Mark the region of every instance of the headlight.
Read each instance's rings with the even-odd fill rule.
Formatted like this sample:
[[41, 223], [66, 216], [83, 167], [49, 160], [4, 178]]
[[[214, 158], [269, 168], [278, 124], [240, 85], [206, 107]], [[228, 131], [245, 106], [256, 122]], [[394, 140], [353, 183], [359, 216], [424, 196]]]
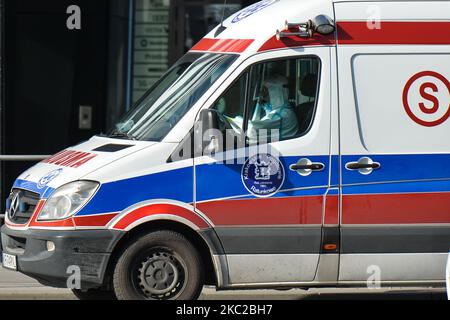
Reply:
[[46, 202], [39, 214], [38, 219], [39, 221], [46, 220], [60, 220], [65, 219], [73, 215], [78, 211], [89, 201], [96, 191], [98, 189], [99, 183], [91, 181], [78, 181], [69, 183], [55, 190]]

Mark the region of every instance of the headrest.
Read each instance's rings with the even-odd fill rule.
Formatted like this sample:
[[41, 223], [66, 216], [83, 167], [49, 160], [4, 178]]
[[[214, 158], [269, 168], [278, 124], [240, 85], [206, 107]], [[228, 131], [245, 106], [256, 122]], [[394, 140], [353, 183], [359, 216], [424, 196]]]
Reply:
[[309, 73], [304, 76], [301, 82], [300, 89], [300, 91], [303, 96], [310, 97], [314, 97], [316, 96], [317, 82], [317, 75], [315, 74]]

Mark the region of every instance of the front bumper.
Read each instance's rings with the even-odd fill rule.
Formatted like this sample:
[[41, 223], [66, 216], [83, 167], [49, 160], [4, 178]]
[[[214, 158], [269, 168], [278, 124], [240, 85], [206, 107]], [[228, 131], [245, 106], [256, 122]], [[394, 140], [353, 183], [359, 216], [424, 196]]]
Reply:
[[[87, 289], [103, 286], [106, 269], [112, 252], [115, 246], [125, 232], [112, 230], [75, 230], [65, 231], [35, 230], [13, 230], [4, 225], [1, 229], [2, 250], [6, 253], [17, 256], [17, 265], [18, 271], [38, 280], [42, 284], [55, 287], [68, 288], [68, 281], [75, 284], [74, 270], [80, 270], [81, 279], [81, 289]], [[54, 251], [47, 251], [47, 241], [54, 242]]]

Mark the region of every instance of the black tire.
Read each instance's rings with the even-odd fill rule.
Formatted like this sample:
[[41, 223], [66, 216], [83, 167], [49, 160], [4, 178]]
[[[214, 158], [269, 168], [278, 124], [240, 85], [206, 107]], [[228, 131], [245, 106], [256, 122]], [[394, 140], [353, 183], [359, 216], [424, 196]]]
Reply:
[[192, 244], [181, 234], [171, 231], [155, 231], [138, 238], [124, 249], [118, 260], [114, 270], [113, 283], [115, 294], [119, 300], [140, 300], [144, 299], [153, 300], [190, 300], [198, 298], [204, 283], [203, 266], [200, 256]]
[[83, 290], [76, 289], [72, 289], [73, 294], [80, 300], [117, 300], [114, 291], [107, 291], [100, 289], [91, 289], [83, 291]]

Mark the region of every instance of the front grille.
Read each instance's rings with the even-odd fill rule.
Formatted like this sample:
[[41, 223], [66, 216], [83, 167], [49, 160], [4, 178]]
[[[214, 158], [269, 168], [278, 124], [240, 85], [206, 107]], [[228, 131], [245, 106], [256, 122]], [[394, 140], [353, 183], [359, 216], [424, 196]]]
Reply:
[[10, 221], [16, 224], [25, 224], [29, 221], [32, 216], [37, 205], [40, 199], [39, 194], [25, 190], [19, 189], [13, 189], [8, 199], [7, 211], [8, 217]]

